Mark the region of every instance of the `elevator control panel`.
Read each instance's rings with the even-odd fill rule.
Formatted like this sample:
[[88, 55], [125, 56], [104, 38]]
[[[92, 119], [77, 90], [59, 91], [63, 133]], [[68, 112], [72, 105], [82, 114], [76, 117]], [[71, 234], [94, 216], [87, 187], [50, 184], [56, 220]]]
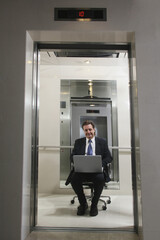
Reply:
[[105, 8], [55, 8], [54, 11], [54, 17], [55, 21], [106, 21], [107, 17], [107, 9]]

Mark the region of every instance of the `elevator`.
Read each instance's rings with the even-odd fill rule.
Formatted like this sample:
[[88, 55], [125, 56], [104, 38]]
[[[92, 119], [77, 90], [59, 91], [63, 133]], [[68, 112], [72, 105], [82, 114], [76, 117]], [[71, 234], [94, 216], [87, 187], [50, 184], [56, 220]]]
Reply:
[[[36, 169], [34, 178], [35, 194], [34, 204], [35, 216], [35, 226], [37, 222], [36, 218], [38, 210], [38, 194], [46, 192], [54, 195], [58, 194], [62, 195], [71, 190], [70, 186], [66, 189], [64, 183], [70, 171], [70, 156], [74, 143], [75, 139], [83, 137], [82, 122], [87, 119], [92, 120], [96, 126], [96, 135], [106, 139], [110, 150], [113, 157], [113, 161], [110, 167], [110, 173], [111, 181], [106, 188], [111, 191], [118, 191], [122, 194], [127, 191], [132, 194], [131, 158], [130, 109], [130, 94], [128, 86], [129, 80], [128, 53], [129, 45], [103, 45], [99, 44], [91, 45], [87, 44], [39, 44], [38, 47], [41, 57], [41, 61], [37, 83], [38, 88], [35, 97], [37, 102], [36, 115], [36, 129], [33, 146], [38, 150], [33, 157]], [[111, 60], [117, 64], [114, 76], [110, 76], [110, 68], [108, 60]], [[92, 66], [87, 67], [87, 58], [93, 63]], [[125, 61], [125, 67], [120, 67]], [[68, 69], [73, 73], [69, 75]], [[47, 66], [47, 76], [46, 73], [46, 64]], [[122, 61], [120, 59], [122, 52]], [[117, 60], [121, 63], [119, 66]], [[61, 225], [57, 226], [61, 229]]]

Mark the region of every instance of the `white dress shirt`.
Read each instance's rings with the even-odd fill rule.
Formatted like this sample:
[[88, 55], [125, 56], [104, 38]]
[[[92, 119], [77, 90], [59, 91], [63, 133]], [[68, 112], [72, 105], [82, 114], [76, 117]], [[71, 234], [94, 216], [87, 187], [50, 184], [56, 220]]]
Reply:
[[[91, 144], [93, 152], [93, 155], [97, 155], [95, 153], [95, 137], [94, 137], [90, 140], [92, 141]], [[85, 155], [87, 155], [88, 145], [89, 145], [88, 140], [90, 139], [86, 138], [86, 144], [85, 151]]]

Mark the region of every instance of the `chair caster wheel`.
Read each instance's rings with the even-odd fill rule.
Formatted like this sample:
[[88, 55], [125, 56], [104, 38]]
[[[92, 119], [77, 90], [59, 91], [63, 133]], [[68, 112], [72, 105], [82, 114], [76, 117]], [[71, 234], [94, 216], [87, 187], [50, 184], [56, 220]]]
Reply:
[[108, 208], [106, 206], [102, 206], [102, 209], [105, 210]]
[[111, 200], [108, 200], [107, 203], [110, 204], [111, 202]]
[[71, 200], [71, 204], [74, 204], [76, 202], [73, 200]]

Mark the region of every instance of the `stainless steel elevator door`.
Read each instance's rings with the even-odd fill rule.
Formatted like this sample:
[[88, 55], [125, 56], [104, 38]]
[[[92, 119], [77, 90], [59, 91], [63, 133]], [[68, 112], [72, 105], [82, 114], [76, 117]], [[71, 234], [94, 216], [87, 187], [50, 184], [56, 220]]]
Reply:
[[89, 101], [81, 102], [72, 102], [71, 100], [71, 145], [73, 145], [76, 139], [84, 136], [83, 130], [81, 126], [82, 126], [82, 123], [86, 120], [91, 120], [95, 123], [96, 129], [96, 136], [104, 138], [107, 140], [109, 146], [112, 146], [112, 135], [111, 108], [111, 101], [98, 102], [94, 101], [94, 103]]
[[[103, 116], [90, 116], [89, 119], [90, 120], [94, 122], [95, 126], [95, 130], [96, 136], [103, 138], [107, 139], [106, 140], [108, 139], [107, 135], [108, 137], [107, 124], [107, 117]], [[84, 121], [88, 120], [88, 116], [81, 116], [80, 119], [80, 138], [85, 137], [84, 131], [83, 131], [82, 127], [81, 127]]]

